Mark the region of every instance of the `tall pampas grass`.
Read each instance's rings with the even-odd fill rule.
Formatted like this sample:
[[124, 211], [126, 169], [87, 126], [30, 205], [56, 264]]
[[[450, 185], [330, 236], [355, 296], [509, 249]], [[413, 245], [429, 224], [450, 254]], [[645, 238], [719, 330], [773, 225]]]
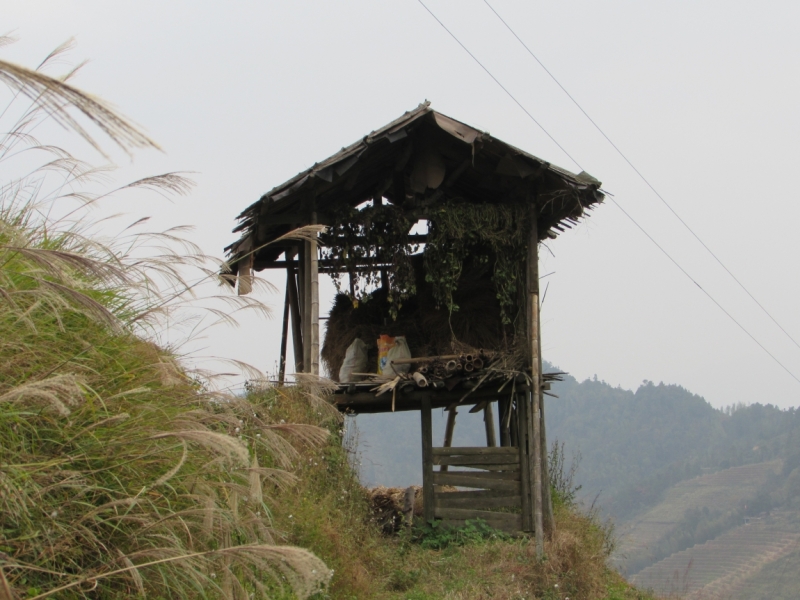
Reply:
[[[222, 292], [212, 298], [195, 296], [199, 283], [217, 278], [226, 269], [184, 239], [180, 228], [158, 233], [141, 233], [144, 219], [105, 238], [87, 210], [113, 193], [83, 191], [103, 180], [104, 174], [61, 148], [40, 143], [32, 134], [40, 123], [51, 122], [67, 128], [102, 152], [90, 130], [93, 126], [124, 151], [157, 146], [145, 134], [102, 101], [72, 86], [68, 75], [60, 78], [0, 60], [0, 79], [12, 93], [11, 102], [23, 108], [16, 113], [0, 142], [0, 599], [57, 597], [250, 598], [293, 593], [302, 599], [325, 587], [331, 575], [323, 562], [305, 549], [276, 545], [270, 514], [282, 490], [294, 483], [293, 467], [303, 448], [320, 446], [329, 433], [320, 427], [272, 422], [257, 405], [215, 390], [201, 374], [187, 370], [174, 354], [155, 343], [168, 315], [172, 323], [179, 312], [196, 327], [198, 305], [219, 322], [228, 322], [239, 309], [269, 310], [256, 301]], [[167, 173], [122, 186], [128, 193], [185, 194], [192, 183], [181, 174]], [[39, 157], [33, 167], [15, 171], [16, 159], [24, 155]], [[62, 46], [42, 63], [48, 65], [67, 48]]]

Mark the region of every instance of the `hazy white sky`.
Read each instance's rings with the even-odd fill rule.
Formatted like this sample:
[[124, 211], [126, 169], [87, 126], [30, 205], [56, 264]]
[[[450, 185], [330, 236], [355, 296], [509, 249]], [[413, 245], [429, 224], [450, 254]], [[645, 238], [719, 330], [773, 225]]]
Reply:
[[[436, 109], [568, 169], [580, 171], [414, 0], [387, 2], [277, 2], [5, 0], [2, 30], [15, 30], [21, 41], [2, 50], [2, 58], [33, 66], [65, 38], [78, 38], [72, 62], [91, 59], [75, 83], [111, 102], [144, 127], [166, 150], [136, 154], [133, 164], [120, 155], [121, 178], [177, 170], [194, 171], [198, 186], [191, 196], [171, 204], [128, 196], [123, 209], [134, 217], [154, 213], [162, 225], [193, 224], [193, 238], [206, 252], [221, 255], [238, 212], [266, 191], [428, 98]], [[669, 202], [795, 338], [799, 340], [800, 204], [794, 178], [800, 159], [800, 2], [685, 1], [556, 2], [489, 0], [546, 65]], [[543, 254], [542, 273], [551, 272], [543, 312], [543, 356], [581, 379], [593, 376], [633, 389], [644, 379], [681, 384], [716, 405], [757, 401], [797, 407], [800, 387], [659, 252], [610, 202], [578, 228], [556, 239]], [[701, 248], [510, 35], [481, 0], [425, 0], [428, 5], [572, 155], [738, 320], [800, 378], [800, 350], [774, 326]], [[238, 330], [216, 330], [204, 340], [202, 353], [236, 357], [270, 370], [277, 360], [280, 326], [278, 317], [271, 322], [249, 317]], [[263, 298], [280, 312], [281, 293]]]

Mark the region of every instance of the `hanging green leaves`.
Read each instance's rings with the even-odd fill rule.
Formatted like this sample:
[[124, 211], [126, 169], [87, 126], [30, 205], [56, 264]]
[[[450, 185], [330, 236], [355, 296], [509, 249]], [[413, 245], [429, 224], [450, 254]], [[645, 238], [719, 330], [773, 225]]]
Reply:
[[345, 291], [354, 302], [363, 299], [368, 289], [381, 285], [381, 271], [385, 271], [388, 279], [390, 310], [394, 319], [404, 300], [416, 293], [415, 273], [409, 256], [419, 248], [408, 244], [408, 233], [413, 225], [402, 210], [391, 204], [374, 204], [360, 210], [354, 207], [345, 207], [332, 216], [334, 225], [320, 238], [323, 243], [322, 258], [330, 261], [335, 268], [331, 275], [338, 292], [342, 293], [342, 274], [349, 273], [353, 287]]
[[523, 205], [511, 205], [477, 204], [452, 201], [438, 208], [430, 215], [428, 241], [425, 251], [425, 280], [433, 285], [434, 298], [451, 311], [459, 309], [452, 299], [463, 269], [464, 259], [469, 256], [478, 261], [494, 260], [493, 278], [504, 324], [510, 324], [518, 309], [523, 285], [529, 222], [527, 210]]
[[[529, 218], [525, 205], [470, 203], [454, 200], [438, 207], [428, 214], [429, 230], [424, 252], [425, 280], [431, 284], [435, 300], [450, 311], [459, 310], [453, 298], [467, 258], [478, 264], [493, 261], [493, 279], [504, 325], [511, 323], [519, 309], [524, 283], [526, 250]], [[369, 289], [381, 285], [381, 271], [386, 271], [390, 309], [394, 319], [405, 300], [416, 293], [416, 277], [410, 256], [419, 251], [419, 247], [408, 242], [409, 231], [416, 221], [400, 208], [390, 204], [376, 204], [361, 209], [347, 207], [330, 216], [334, 224], [323, 237], [322, 257], [335, 267], [331, 274], [338, 291], [346, 293], [355, 301], [363, 299]], [[352, 288], [343, 291], [341, 276], [350, 273]]]

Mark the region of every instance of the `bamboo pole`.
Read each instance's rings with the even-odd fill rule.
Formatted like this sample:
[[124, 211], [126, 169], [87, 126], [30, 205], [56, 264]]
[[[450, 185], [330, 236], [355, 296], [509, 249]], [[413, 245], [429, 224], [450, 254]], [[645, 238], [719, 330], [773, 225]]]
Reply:
[[301, 299], [303, 338], [304, 343], [303, 348], [304, 352], [303, 357], [303, 373], [311, 373], [311, 354], [312, 350], [311, 343], [311, 253], [310, 242], [304, 240], [303, 244], [302, 259], [303, 266], [302, 271]]
[[410, 358], [393, 359], [392, 364], [401, 365], [422, 363], [439, 361], [442, 362], [459, 359], [462, 355], [443, 355], [439, 356]]
[[528, 321], [530, 360], [532, 383], [529, 410], [527, 416], [529, 435], [528, 444], [531, 461], [531, 470], [534, 530], [537, 557], [541, 558], [543, 554], [544, 533], [543, 522], [543, 492], [542, 469], [541, 424], [541, 371], [539, 313], [538, 248], [538, 215], [536, 206], [532, 205], [530, 211], [530, 229], [528, 241], [527, 269]]
[[299, 361], [300, 365], [298, 372], [303, 373], [307, 372], [306, 351], [309, 342], [307, 332], [306, 303], [306, 299], [307, 295], [306, 290], [306, 242], [299, 243], [298, 256], [297, 285], [298, 297], [298, 314], [299, 314], [301, 349], [302, 353]]
[[[310, 262], [309, 260], [310, 282], [310, 372], [315, 375], [320, 375], [319, 363], [320, 359], [319, 338], [319, 276], [318, 253], [318, 243], [312, 240], [309, 244]], [[316, 224], [317, 220], [317, 216], [316, 212], [312, 212], [311, 219], [312, 224]]]
[[516, 406], [512, 405], [509, 409], [511, 411], [510, 420], [510, 440], [511, 446], [523, 446], [520, 441], [518, 421], [519, 421], [518, 417], [520, 405], [523, 401], [521, 395], [517, 395]]

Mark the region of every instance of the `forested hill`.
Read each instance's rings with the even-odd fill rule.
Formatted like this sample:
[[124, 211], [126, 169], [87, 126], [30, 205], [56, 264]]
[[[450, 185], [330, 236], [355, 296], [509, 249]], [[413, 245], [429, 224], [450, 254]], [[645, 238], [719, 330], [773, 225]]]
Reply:
[[607, 512], [621, 519], [626, 519], [658, 501], [664, 491], [679, 481], [732, 466], [761, 462], [777, 458], [800, 462], [800, 414], [797, 409], [781, 410], [771, 405], [756, 404], [717, 410], [702, 398], [677, 385], [655, 384], [646, 380], [635, 392], [610, 385], [596, 379], [580, 382], [567, 375], [564, 381], [553, 386], [553, 392], [558, 398], [548, 397], [545, 403], [548, 440], [564, 442], [567, 454], [580, 452], [581, 458], [576, 480], [582, 486], [581, 495], [591, 501], [600, 493], [599, 505]]

